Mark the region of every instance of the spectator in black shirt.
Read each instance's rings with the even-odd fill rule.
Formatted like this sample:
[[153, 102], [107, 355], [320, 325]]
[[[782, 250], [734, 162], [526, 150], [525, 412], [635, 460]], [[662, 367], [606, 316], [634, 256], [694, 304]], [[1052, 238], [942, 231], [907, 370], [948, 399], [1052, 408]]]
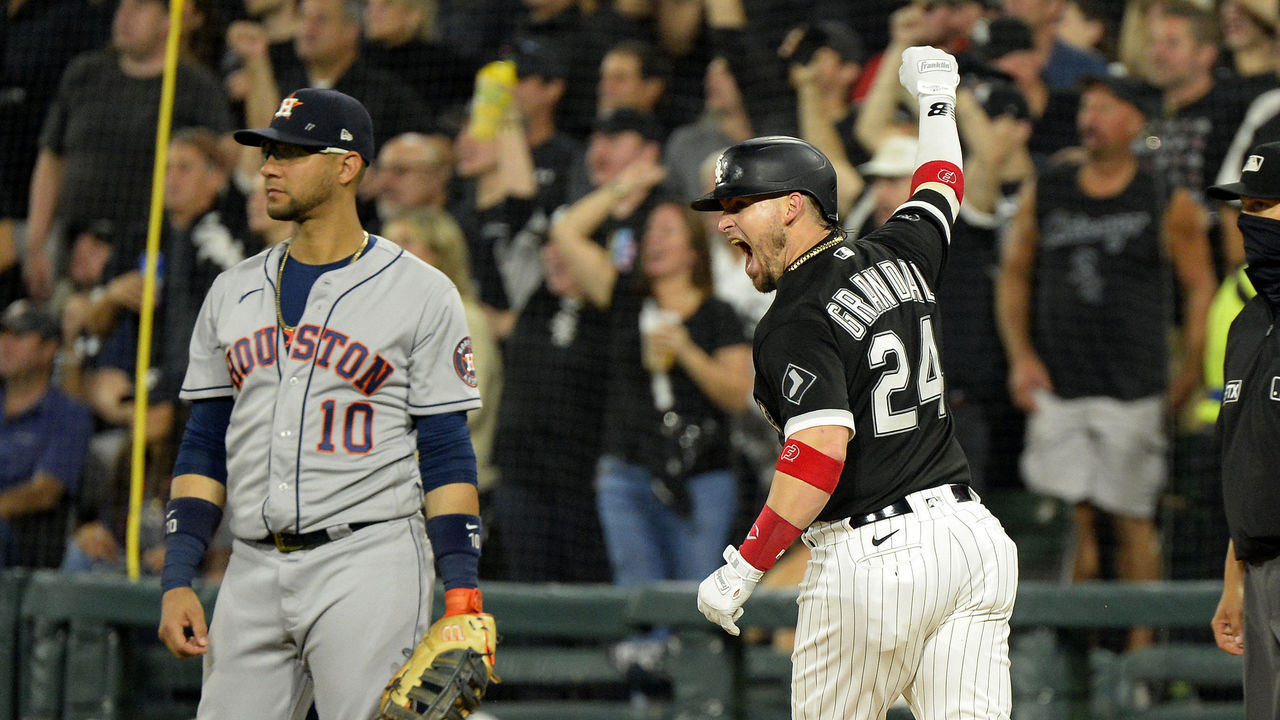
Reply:
[[[64, 73], [40, 135], [40, 152], [32, 175], [28, 219], [28, 242], [25, 259], [29, 287], [33, 295], [44, 298], [50, 290], [52, 277], [48, 242], [57, 240], [56, 226], [106, 219], [120, 227], [146, 220], [154, 152], [154, 130], [159, 108], [168, 22], [166, 4], [157, 0], [121, 0], [114, 17], [111, 48], [84, 54], [73, 60]], [[172, 122], [174, 129], [201, 125], [223, 133], [233, 126], [226, 99], [217, 78], [201, 66], [179, 62]]]
[[513, 101], [524, 128], [525, 138], [533, 161], [538, 188], [536, 206], [548, 218], [556, 208], [570, 201], [569, 180], [572, 172], [582, 161], [584, 150], [580, 143], [560, 130], [556, 122], [556, 112], [565, 94], [569, 70], [562, 51], [536, 40], [522, 39], [517, 42], [510, 59], [515, 62], [518, 81], [512, 91]]
[[[239, 51], [244, 55], [248, 87], [245, 110], [246, 124], [268, 124], [279, 105], [282, 95], [280, 88], [322, 87], [338, 90], [358, 99], [367, 107], [379, 132], [376, 140], [381, 141], [406, 132], [426, 130], [433, 122], [434, 115], [411, 87], [392, 75], [373, 66], [361, 56], [363, 9], [357, 0], [302, 0], [300, 4], [300, 27], [293, 45], [298, 63], [289, 62], [279, 66], [269, 60], [269, 51], [263, 39]], [[256, 151], [245, 150], [241, 166], [256, 167], [260, 160]]]
[[1074, 89], [1053, 89], [1043, 78], [1044, 58], [1036, 52], [1031, 28], [1017, 18], [1000, 18], [990, 24], [988, 41], [979, 48], [979, 52], [993, 67], [1011, 78], [1028, 105], [1033, 126], [1029, 149], [1038, 166], [1043, 168], [1050, 156], [1060, 150], [1077, 144], [1076, 115], [1080, 97]]
[[370, 65], [390, 73], [414, 89], [419, 98], [429, 103], [436, 116], [465, 104], [471, 93], [476, 64], [449, 45], [436, 40], [434, 36], [436, 3], [432, 0], [369, 0], [364, 11], [364, 37], [367, 42], [362, 52]]

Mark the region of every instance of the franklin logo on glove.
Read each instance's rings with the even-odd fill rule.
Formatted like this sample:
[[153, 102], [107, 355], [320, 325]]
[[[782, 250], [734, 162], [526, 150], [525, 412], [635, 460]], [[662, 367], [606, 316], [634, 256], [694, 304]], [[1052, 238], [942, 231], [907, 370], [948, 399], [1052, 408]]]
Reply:
[[951, 60], [943, 59], [928, 59], [919, 61], [917, 68], [917, 73], [922, 73], [934, 71], [940, 71], [949, 72], [953, 70], [954, 64]]

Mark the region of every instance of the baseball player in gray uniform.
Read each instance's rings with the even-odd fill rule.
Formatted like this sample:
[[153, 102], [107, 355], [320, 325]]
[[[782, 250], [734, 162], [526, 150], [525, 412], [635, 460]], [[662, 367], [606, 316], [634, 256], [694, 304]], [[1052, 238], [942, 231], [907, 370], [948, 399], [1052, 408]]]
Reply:
[[937, 344], [937, 289], [949, 249], [951, 226], [963, 193], [961, 156], [954, 112], [958, 74], [955, 58], [933, 48], [915, 47], [903, 52], [900, 79], [919, 102], [919, 146], [911, 196], [882, 227], [858, 240], [843, 237], [836, 212], [836, 175], [829, 159], [807, 142], [785, 137], [754, 138], [727, 149], [719, 160], [715, 190], [692, 203], [695, 209], [720, 211], [719, 229], [746, 255], [746, 271], [758, 290], [777, 292], [754, 334], [755, 398], [784, 441], [765, 506], [741, 546], [725, 548], [726, 563], [700, 584], [697, 604], [706, 617], [736, 636], [743, 604], [762, 575], [798, 537], [812, 551], [800, 589], [792, 678], [792, 716], [798, 720], [882, 719], [900, 695], [920, 720], [1007, 719], [1012, 708], [1007, 638], [1017, 582], [1016, 548], [970, 487], [967, 463], [954, 435]]
[[[375, 717], [380, 693], [429, 625], [435, 560], [446, 587], [446, 614], [481, 612], [477, 582], [480, 526], [473, 454], [464, 413], [480, 405], [460, 295], [444, 275], [386, 240], [364, 233], [356, 213], [356, 189], [374, 153], [372, 121], [360, 102], [333, 90], [301, 89], [284, 98], [267, 129], [237, 131], [240, 144], [262, 147], [268, 214], [294, 223], [294, 237], [222, 273], [207, 294], [193, 335], [182, 397], [192, 402], [166, 512], [167, 530], [160, 637], [178, 657], [204, 655], [204, 685], [197, 718], [283, 720], [304, 715], [313, 700], [321, 720], [355, 720]], [[190, 584], [203, 552], [225, 509], [234, 544], [210, 629]]]

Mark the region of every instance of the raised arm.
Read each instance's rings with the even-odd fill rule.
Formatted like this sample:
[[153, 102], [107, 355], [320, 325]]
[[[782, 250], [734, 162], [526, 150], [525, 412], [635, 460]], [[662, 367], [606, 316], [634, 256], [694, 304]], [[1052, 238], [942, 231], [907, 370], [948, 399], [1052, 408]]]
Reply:
[[567, 208], [553, 223], [550, 229], [550, 240], [560, 252], [568, 271], [593, 305], [606, 309], [610, 304], [617, 273], [605, 249], [590, 238], [610, 214], [625, 217], [640, 206], [653, 188], [665, 177], [665, 168], [657, 163], [656, 157], [645, 157], [635, 161], [620, 173], [618, 177], [596, 189]]
[[1035, 407], [1034, 395], [1038, 389], [1052, 390], [1052, 385], [1046, 368], [1036, 352], [1031, 339], [1030, 324], [1032, 281], [1038, 236], [1035, 218], [1035, 185], [1031, 180], [1024, 185], [1020, 198], [1018, 211], [1012, 222], [996, 284], [995, 305], [998, 327], [1009, 365], [1009, 389], [1013, 403], [1025, 411], [1033, 411]]
[[899, 77], [902, 85], [916, 99], [919, 110], [919, 135], [917, 155], [917, 169], [912, 177], [911, 190], [913, 194], [920, 189], [931, 189], [941, 194], [950, 205], [950, 220], [955, 221], [964, 192], [963, 164], [956, 119], [956, 91], [959, 81], [958, 64], [952, 56], [940, 50], [928, 46], [908, 48], [902, 51]]
[[791, 68], [791, 80], [797, 95], [798, 124], [801, 138], [811, 143], [826, 155], [834, 167], [837, 178], [837, 209], [842, 215], [852, 207], [865, 188], [865, 181], [849, 160], [835, 124], [823, 113], [821, 89], [815, 79], [814, 60], [809, 65], [793, 64]]
[[920, 41], [921, 9], [916, 5], [907, 5], [895, 11], [891, 17], [891, 37], [889, 46], [884, 50], [871, 85], [860, 109], [855, 126], [855, 136], [864, 147], [873, 152], [890, 136], [897, 133], [894, 121], [895, 110], [902, 95], [897, 72], [899, 59], [905, 50]]
[[1213, 273], [1206, 214], [1185, 189], [1178, 189], [1173, 194], [1164, 217], [1164, 234], [1174, 269], [1182, 290], [1182, 357], [1178, 373], [1170, 383], [1169, 394], [1170, 407], [1175, 410], [1181, 407], [1200, 383], [1203, 376], [1203, 360], [1208, 312], [1217, 284]]

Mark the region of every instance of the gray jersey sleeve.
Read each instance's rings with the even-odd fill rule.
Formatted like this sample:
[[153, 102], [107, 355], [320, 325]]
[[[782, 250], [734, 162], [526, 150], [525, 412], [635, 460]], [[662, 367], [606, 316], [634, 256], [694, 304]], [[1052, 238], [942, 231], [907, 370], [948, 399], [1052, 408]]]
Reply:
[[216, 321], [218, 310], [226, 291], [226, 274], [217, 277], [206, 295], [193, 330], [190, 344], [188, 368], [180, 393], [181, 398], [189, 401], [220, 397], [231, 397], [234, 393], [234, 388], [230, 380], [224, 349], [218, 339]]
[[411, 415], [422, 416], [478, 408], [481, 404], [478, 389], [470, 336], [460, 295], [451, 283], [442, 283], [431, 291], [425, 300], [409, 365], [409, 411]]

